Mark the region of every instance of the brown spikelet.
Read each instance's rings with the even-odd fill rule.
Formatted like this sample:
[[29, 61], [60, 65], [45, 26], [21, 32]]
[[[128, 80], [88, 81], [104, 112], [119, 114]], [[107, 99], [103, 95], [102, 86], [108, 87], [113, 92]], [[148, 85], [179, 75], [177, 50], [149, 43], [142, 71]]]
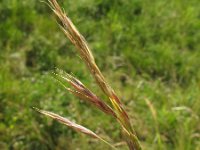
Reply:
[[105, 79], [95, 62], [94, 58], [84, 37], [82, 36], [71, 21], [65, 12], [61, 9], [56, 0], [49, 0], [50, 5], [54, 12], [58, 17], [62, 23], [62, 26], [60, 26], [63, 31], [65, 34], [75, 46], [81, 57], [83, 59], [92, 75], [93, 75], [96, 81], [104, 93], [109, 97], [111, 97], [113, 93], [113, 91], [112, 89], [105, 80]]
[[58, 78], [55, 79], [59, 80], [62, 85], [70, 92], [81, 99], [86, 101], [92, 104], [99, 109], [105, 113], [110, 115], [116, 118], [117, 116], [111, 107], [108, 105], [102, 100], [98, 97], [91, 91], [80, 81], [76, 78], [71, 75], [64, 72], [65, 71], [59, 70], [57, 68], [55, 75], [58, 77], [60, 77], [70, 84], [72, 88], [70, 88], [66, 87], [64, 83]]
[[90, 136], [94, 138], [96, 138], [102, 141], [107, 144], [114, 149], [116, 149], [115, 147], [103, 139], [95, 133], [94, 132], [90, 130], [85, 127], [75, 123], [66, 118], [63, 117], [51, 112], [38, 109], [38, 108], [33, 107], [33, 109], [34, 109], [40, 113], [47, 116], [51, 117], [51, 118], [56, 120], [65, 125], [75, 130], [76, 131], [83, 133]]

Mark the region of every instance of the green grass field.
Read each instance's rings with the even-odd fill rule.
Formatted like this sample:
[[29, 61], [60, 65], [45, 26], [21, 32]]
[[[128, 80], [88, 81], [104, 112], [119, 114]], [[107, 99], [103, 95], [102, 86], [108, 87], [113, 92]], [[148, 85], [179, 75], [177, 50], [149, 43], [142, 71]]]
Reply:
[[[80, 0], [74, 1], [70, 0], [58, 1], [66, 11], [68, 15], [87, 40], [95, 56], [98, 65], [106, 78], [122, 100], [133, 124], [144, 150], [200, 150], [200, 23], [200, 0], [157, 0], [153, 1], [145, 0], [141, 1], [137, 0]], [[120, 150], [128, 150], [123, 142], [118, 123], [112, 118], [106, 115], [68, 93], [60, 84], [53, 79], [50, 73], [57, 67], [73, 74], [100, 96], [105, 97], [95, 83], [79, 56], [75, 53], [75, 49], [59, 28], [52, 12], [46, 4], [33, 0], [1, 0], [0, 5], [0, 150], [7, 150], [107, 150], [111, 149], [102, 142], [78, 133], [34, 111], [31, 107], [36, 107], [54, 112], [77, 122], [91, 129], [107, 140], [117, 145]], [[155, 119], [146, 100], [151, 102], [157, 115], [157, 119]]]

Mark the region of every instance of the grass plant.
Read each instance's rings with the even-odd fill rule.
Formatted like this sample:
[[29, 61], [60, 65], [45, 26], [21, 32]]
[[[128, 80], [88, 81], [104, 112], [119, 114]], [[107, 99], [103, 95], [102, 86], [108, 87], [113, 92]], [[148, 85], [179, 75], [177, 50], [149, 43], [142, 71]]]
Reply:
[[[142, 150], [200, 150], [200, 58], [200, 26], [199, 11], [200, 5], [199, 0], [182, 0], [164, 1], [157, 0], [153, 1], [145, 0], [140, 1], [136, 0], [58, 0], [59, 4], [66, 10], [67, 14], [87, 41], [93, 53], [96, 63], [108, 82], [114, 89], [129, 117], [131, 125], [135, 130], [142, 146]], [[1, 0], [0, 5], [0, 132], [0, 150], [61, 150], [65, 149], [74, 150], [111, 150], [111, 147], [95, 138], [88, 137], [84, 134], [79, 133], [51, 118], [40, 115], [30, 108], [34, 106], [43, 110], [47, 110], [68, 118], [69, 120], [87, 127], [99, 136], [121, 150], [128, 150], [127, 144], [123, 138], [119, 123], [111, 113], [110, 108], [116, 113], [109, 98], [99, 88], [84, 62], [80, 58], [79, 53], [76, 48], [65, 36], [55, 21], [55, 15], [47, 5], [35, 0]], [[83, 98], [81, 87], [74, 88], [68, 81], [73, 79], [68, 77], [67, 72], [78, 80], [93, 94]], [[108, 106], [101, 110], [99, 102], [101, 100]], [[57, 18], [57, 22], [62, 25], [61, 21]], [[96, 101], [90, 100], [96, 96]], [[55, 67], [66, 71], [56, 70]], [[54, 74], [50, 73], [55, 69]], [[153, 116], [156, 111], [156, 117]], [[76, 93], [75, 97], [72, 92]]]
[[[50, 7], [55, 14], [59, 19], [61, 23], [59, 25], [62, 30], [71, 42], [77, 49], [77, 51], [82, 59], [85, 63], [88, 69], [94, 78], [97, 84], [104, 93], [109, 99], [112, 106], [106, 103], [94, 94], [87, 88], [76, 78], [69, 74], [62, 75], [60, 72], [54, 74], [59, 76], [71, 85], [74, 89], [65, 87], [70, 92], [80, 98], [88, 101], [105, 113], [110, 115], [114, 117], [118, 121], [121, 126], [122, 133], [124, 134], [124, 138], [130, 150], [140, 150], [141, 146], [134, 130], [131, 125], [128, 115], [124, 109], [122, 103], [111, 87], [106, 81], [103, 75], [100, 70], [96, 64], [94, 57], [85, 39], [79, 32], [67, 15], [64, 10], [62, 10], [56, 0], [49, 0], [48, 3]], [[36, 109], [37, 111], [54, 119], [58, 120], [66, 125], [76, 129], [78, 131], [83, 132], [94, 137], [102, 139], [91, 131], [81, 126], [81, 129], [76, 127], [80, 125], [77, 125], [68, 120], [66, 121], [61, 117], [55, 114], [49, 112]], [[63, 86], [65, 84], [60, 80], [59, 80]]]

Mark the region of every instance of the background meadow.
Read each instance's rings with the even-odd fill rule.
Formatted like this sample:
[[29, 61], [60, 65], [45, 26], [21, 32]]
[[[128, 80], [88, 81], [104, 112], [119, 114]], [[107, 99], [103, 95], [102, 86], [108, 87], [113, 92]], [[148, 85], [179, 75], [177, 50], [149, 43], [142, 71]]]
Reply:
[[[170, 1], [164, 0], [144, 1], [134, 0], [73, 0], [58, 1], [66, 11], [68, 15], [87, 40], [99, 66], [107, 80], [122, 100], [140, 140], [144, 150], [200, 150], [200, 38], [200, 5], [199, 0], [176, 0]], [[112, 118], [104, 114], [70, 94], [57, 82], [53, 79], [50, 73], [57, 67], [73, 74], [98, 95], [104, 97], [95, 83], [84, 64], [75, 52], [75, 48], [64, 35], [57, 25], [56, 20], [51, 10], [46, 4], [33, 0], [0, 0], [0, 150], [59, 150], [63, 149], [72, 150], [110, 150], [108, 146], [101, 142], [90, 138], [39, 114], [32, 109], [33, 106], [54, 112], [67, 117], [91, 129], [109, 141], [118, 145], [120, 150], [127, 150], [126, 145], [121, 141], [122, 137], [117, 122]], [[156, 114], [156, 120], [152, 113], [147, 101], [151, 103]]]

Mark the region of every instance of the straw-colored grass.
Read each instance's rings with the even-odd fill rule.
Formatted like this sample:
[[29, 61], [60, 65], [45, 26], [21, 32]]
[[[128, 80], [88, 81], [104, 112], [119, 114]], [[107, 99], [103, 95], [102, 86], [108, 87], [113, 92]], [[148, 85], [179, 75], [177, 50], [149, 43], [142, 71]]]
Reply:
[[[83, 85], [83, 83], [71, 75], [58, 70], [55, 74], [57, 76], [56, 78], [61, 84], [65, 86], [67, 90], [76, 96], [87, 101], [100, 110], [105, 113], [112, 116], [118, 121], [121, 126], [122, 132], [124, 134], [124, 138], [130, 150], [140, 150], [141, 148], [140, 144], [135, 132], [132, 127], [129, 119], [128, 115], [124, 109], [122, 103], [111, 87], [106, 81], [103, 75], [100, 70], [96, 64], [92, 53], [84, 37], [81, 35], [67, 15], [60, 7], [56, 0], [48, 0], [48, 3], [52, 10], [61, 22], [60, 27], [65, 34], [72, 43], [77, 49], [77, 52], [85, 63], [88, 69], [96, 81], [97, 84], [104, 93], [109, 99], [111, 103], [111, 106], [97, 96], [91, 91]], [[76, 124], [64, 118], [53, 113], [36, 109], [41, 113], [59, 121], [72, 128], [76, 130], [100, 139], [103, 140], [93, 132], [84, 127]], [[61, 78], [68, 82], [71, 88], [66, 87], [65, 83], [59, 79]]]

